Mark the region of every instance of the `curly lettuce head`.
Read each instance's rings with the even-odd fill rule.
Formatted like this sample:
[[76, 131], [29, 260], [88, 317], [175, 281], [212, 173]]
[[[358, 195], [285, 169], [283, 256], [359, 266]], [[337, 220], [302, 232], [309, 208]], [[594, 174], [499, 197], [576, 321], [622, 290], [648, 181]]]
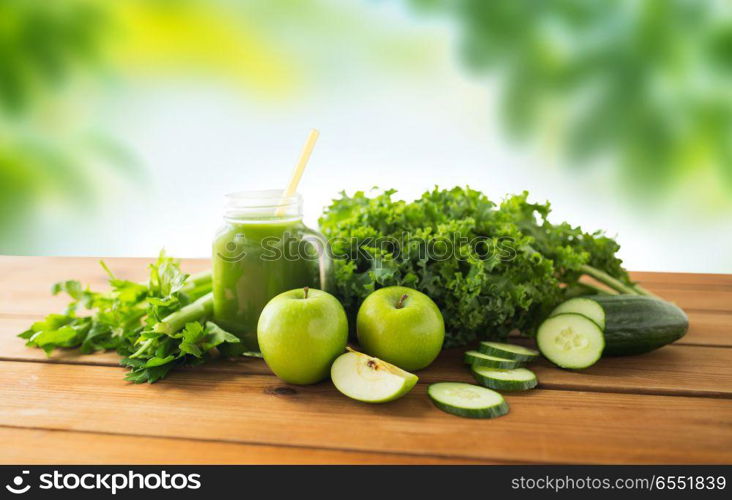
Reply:
[[507, 198], [498, 206], [477, 190], [457, 187], [449, 190], [433, 189], [412, 203], [392, 199], [395, 191], [389, 190], [371, 197], [360, 191], [349, 197], [345, 192], [327, 209], [320, 221], [321, 230], [328, 237], [335, 257], [337, 292], [352, 318], [361, 303], [373, 290], [386, 286], [401, 285], [415, 288], [430, 296], [442, 310], [446, 326], [446, 347], [464, 345], [478, 338], [503, 338], [514, 329], [530, 334], [544, 315], [564, 297], [563, 285], [577, 282], [582, 264], [591, 263], [618, 277], [627, 277], [615, 255], [619, 247], [614, 241], [598, 233], [590, 234], [566, 224], [555, 226], [548, 222], [549, 204], [530, 204], [525, 193]]

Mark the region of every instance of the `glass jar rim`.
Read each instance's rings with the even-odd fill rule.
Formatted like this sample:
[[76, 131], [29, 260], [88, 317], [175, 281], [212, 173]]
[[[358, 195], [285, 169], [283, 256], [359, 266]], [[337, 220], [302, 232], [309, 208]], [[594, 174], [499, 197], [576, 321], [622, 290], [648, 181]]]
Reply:
[[293, 220], [302, 218], [302, 196], [298, 193], [288, 196], [283, 196], [284, 190], [270, 190], [242, 191], [225, 194], [224, 219], [231, 221], [254, 221]]
[[225, 208], [245, 209], [249, 208], [256, 209], [271, 209], [295, 207], [302, 203], [302, 197], [298, 192], [291, 196], [283, 197], [284, 190], [271, 189], [269, 190], [253, 190], [233, 192], [225, 195]]

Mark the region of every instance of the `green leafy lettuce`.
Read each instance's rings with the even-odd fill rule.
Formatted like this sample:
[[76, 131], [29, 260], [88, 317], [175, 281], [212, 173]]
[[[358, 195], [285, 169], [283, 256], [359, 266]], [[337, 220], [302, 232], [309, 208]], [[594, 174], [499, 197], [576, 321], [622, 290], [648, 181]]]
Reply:
[[350, 196], [344, 193], [328, 207], [320, 220], [321, 231], [329, 240], [335, 260], [337, 294], [353, 319], [364, 298], [378, 288], [394, 285], [413, 287], [429, 295], [442, 311], [446, 326], [446, 347], [464, 345], [479, 338], [502, 339], [515, 329], [530, 335], [549, 311], [579, 286], [579, 279], [588, 269], [597, 270], [632, 288], [627, 274], [616, 255], [620, 247], [616, 242], [600, 233], [587, 233], [566, 223], [556, 224], [549, 222], [550, 204], [529, 203], [526, 192], [508, 198], [498, 205], [478, 191], [467, 188], [435, 189], [410, 203], [393, 199], [394, 189], [370, 197], [362, 191]]

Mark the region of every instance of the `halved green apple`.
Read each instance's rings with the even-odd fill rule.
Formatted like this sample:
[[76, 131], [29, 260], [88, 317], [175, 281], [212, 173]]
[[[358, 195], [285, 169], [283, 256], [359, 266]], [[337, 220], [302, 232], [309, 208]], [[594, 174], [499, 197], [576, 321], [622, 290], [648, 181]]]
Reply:
[[363, 402], [374, 403], [383, 403], [397, 399], [408, 393], [415, 385], [418, 380], [417, 376], [379, 359], [349, 349], [349, 352], [343, 354], [336, 359], [331, 368], [331, 377], [334, 384], [339, 391], [349, 397]]

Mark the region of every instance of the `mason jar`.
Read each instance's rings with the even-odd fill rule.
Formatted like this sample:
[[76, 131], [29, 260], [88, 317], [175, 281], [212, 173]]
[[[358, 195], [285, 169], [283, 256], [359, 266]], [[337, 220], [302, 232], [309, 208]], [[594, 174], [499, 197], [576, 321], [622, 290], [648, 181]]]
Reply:
[[214, 320], [220, 327], [240, 337], [241, 344], [226, 344], [223, 354], [230, 356], [238, 355], [245, 351], [258, 351], [257, 324], [261, 312], [270, 299], [285, 291], [306, 287], [332, 291], [332, 262], [326, 239], [318, 232], [307, 227], [302, 220], [302, 197], [298, 194], [285, 198], [280, 190], [265, 190], [232, 193], [226, 196], [223, 226], [216, 233], [213, 243], [212, 268], [213, 272]]

